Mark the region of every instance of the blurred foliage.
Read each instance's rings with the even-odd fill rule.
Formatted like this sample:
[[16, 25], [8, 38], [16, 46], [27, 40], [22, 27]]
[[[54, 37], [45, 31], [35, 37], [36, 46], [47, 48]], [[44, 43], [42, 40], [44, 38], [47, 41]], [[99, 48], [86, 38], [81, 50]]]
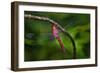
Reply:
[[[24, 35], [25, 33], [24, 38], [24, 43], [25, 41], [24, 46], [25, 48], [24, 52], [25, 52], [24, 56], [24, 60], [27, 61], [33, 61], [50, 60], [57, 60], [68, 59], [72, 59], [73, 56], [72, 51], [73, 53], [73, 48], [72, 43], [68, 37], [62, 32], [59, 32], [60, 37], [63, 43], [66, 50], [66, 56], [65, 58], [61, 51], [61, 47], [58, 42], [53, 36], [51, 30], [51, 24], [49, 22], [38, 20], [31, 19], [27, 19], [25, 18], [24, 22], [25, 24]], [[89, 14], [69, 13], [63, 13], [47, 12], [39, 12], [25, 11], [24, 14], [30, 14], [40, 16], [47, 17], [52, 19], [57, 22], [67, 31], [68, 31], [73, 38], [75, 42], [77, 51], [77, 59], [83, 59], [90, 58], [90, 16]]]

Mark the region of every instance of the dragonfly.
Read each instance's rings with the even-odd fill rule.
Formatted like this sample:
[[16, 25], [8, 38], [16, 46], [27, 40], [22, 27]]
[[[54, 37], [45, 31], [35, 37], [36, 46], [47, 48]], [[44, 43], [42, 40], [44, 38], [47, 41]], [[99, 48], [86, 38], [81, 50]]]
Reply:
[[52, 24], [52, 34], [56, 39], [61, 47], [61, 49], [62, 53], [66, 54], [66, 50], [62, 41], [59, 35], [59, 31], [56, 25], [54, 24]]

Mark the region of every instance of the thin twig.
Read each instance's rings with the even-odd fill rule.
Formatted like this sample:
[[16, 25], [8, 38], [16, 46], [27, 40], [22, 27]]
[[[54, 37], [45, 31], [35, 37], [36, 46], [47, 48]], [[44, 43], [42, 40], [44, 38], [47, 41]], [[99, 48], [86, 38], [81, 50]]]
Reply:
[[25, 14], [24, 16], [25, 18], [34, 19], [40, 20], [47, 21], [55, 25], [57, 25], [55, 26], [59, 29], [69, 37], [72, 43], [73, 47], [73, 59], [76, 59], [76, 48], [74, 40], [70, 34], [66, 31], [65, 30], [63, 27], [60, 27], [62, 26], [55, 21], [47, 17], [37, 16], [29, 14]]

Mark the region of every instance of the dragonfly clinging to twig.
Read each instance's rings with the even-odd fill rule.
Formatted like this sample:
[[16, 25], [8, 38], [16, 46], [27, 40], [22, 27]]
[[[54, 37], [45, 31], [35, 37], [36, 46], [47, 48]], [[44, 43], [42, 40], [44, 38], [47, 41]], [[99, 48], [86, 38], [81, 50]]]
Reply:
[[66, 50], [62, 41], [59, 35], [59, 32], [55, 24], [52, 24], [52, 33], [53, 35], [56, 39], [61, 47], [61, 50], [63, 54], [66, 54]]

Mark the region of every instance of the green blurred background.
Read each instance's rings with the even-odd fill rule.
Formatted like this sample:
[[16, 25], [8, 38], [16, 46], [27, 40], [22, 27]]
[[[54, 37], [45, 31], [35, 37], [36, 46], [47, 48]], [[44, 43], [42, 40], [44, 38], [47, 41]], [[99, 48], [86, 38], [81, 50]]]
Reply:
[[[24, 48], [25, 46], [24, 53], [25, 51], [24, 56], [24, 61], [34, 61], [51, 60], [55, 60], [72, 59], [73, 57], [73, 48], [72, 43], [68, 37], [62, 32], [60, 30], [59, 35], [63, 43], [66, 50], [66, 55], [64, 56], [61, 51], [61, 47], [58, 42], [52, 35], [51, 28], [51, 24], [48, 22], [40, 20], [29, 19], [25, 18], [24, 22], [25, 24], [24, 29], [25, 27], [24, 32], [25, 30], [24, 35]], [[77, 58], [78, 59], [83, 59], [90, 58], [90, 14], [86, 14], [72, 13], [61, 13], [55, 12], [57, 13], [53, 12], [39, 12], [25, 11], [24, 14], [28, 14], [40, 16], [47, 17], [52, 19], [60, 24], [66, 31], [70, 33], [70, 34], [73, 38], [75, 42], [77, 51], [76, 50]]]

